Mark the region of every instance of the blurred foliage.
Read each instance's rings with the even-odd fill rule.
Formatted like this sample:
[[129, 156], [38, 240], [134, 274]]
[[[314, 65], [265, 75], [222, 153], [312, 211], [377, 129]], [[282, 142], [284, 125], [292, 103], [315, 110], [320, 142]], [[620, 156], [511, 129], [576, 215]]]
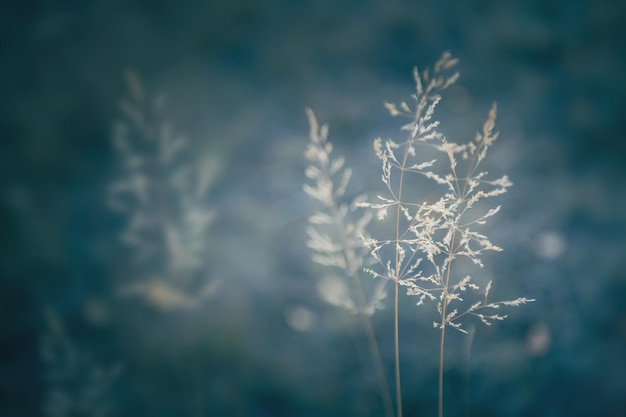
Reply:
[[[40, 353], [48, 307], [54, 310], [74, 344], [96, 363], [123, 365], [108, 395], [118, 415], [269, 416], [283, 415], [380, 416], [375, 380], [366, 361], [366, 343], [353, 316], [333, 311], [317, 296], [316, 283], [321, 272], [309, 261], [304, 232], [306, 216], [314, 210], [301, 190], [307, 132], [304, 107], [318, 108], [318, 118], [330, 122], [333, 138], [351, 165], [368, 174], [353, 184], [361, 190], [378, 181], [378, 162], [371, 157], [371, 140], [396, 134], [395, 124], [382, 107], [383, 100], [401, 100], [412, 87], [411, 67], [429, 63], [447, 49], [460, 58], [463, 88], [451, 89], [442, 116], [449, 137], [472, 137], [474, 120], [481, 120], [494, 98], [498, 103], [501, 144], [492, 157], [505, 167], [515, 185], [505, 200], [491, 239], [506, 250], [491, 262], [501, 298], [522, 293], [538, 301], [501, 327], [478, 329], [471, 345], [460, 335], [450, 343], [446, 389], [459, 394], [448, 415], [505, 415], [622, 416], [626, 407], [626, 346], [625, 269], [626, 202], [622, 108], [626, 107], [625, 3], [616, 0], [542, 1], [423, 1], [269, 2], [129, 1], [4, 2], [0, 9], [1, 71], [0, 218], [2, 233], [0, 351], [2, 360], [0, 416], [40, 416], [51, 389]], [[129, 67], [140, 73], [145, 90], [167, 96], [166, 119], [190, 140], [190, 159], [219, 161], [220, 174], [211, 187], [207, 208], [214, 212], [203, 262], [220, 285], [216, 294], [197, 309], [162, 311], [117, 295], [119, 283], [130, 275], [129, 251], [118, 239], [129, 218], [106, 207], [107, 186], [120, 177], [112, 137], [121, 99], [126, 95], [124, 74]], [[404, 367], [411, 370], [404, 383], [407, 415], [435, 413], [436, 364], [431, 361], [436, 345], [430, 317], [418, 316], [409, 304], [402, 323]], [[389, 308], [374, 319], [386, 364], [392, 362]]]

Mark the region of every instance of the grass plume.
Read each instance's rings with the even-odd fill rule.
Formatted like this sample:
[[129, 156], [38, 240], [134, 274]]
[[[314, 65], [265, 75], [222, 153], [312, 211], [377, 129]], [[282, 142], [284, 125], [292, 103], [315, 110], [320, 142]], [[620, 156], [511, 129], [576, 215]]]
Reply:
[[[401, 288], [410, 296], [417, 297], [416, 305], [434, 305], [438, 319], [432, 324], [439, 332], [438, 415], [443, 416], [443, 377], [446, 328], [450, 328], [465, 333], [464, 318], [473, 317], [488, 326], [507, 317], [501, 308], [518, 306], [535, 300], [522, 297], [513, 300], [493, 301], [489, 298], [492, 282], [481, 279], [482, 255], [487, 251], [502, 251], [479, 229], [501, 209], [491, 202], [513, 185], [507, 176], [492, 177], [480, 166], [498, 136], [495, 127], [497, 106], [492, 106], [482, 127], [472, 140], [462, 143], [451, 142], [438, 129], [440, 122], [434, 117], [443, 92], [458, 81], [457, 60], [446, 51], [431, 69], [413, 71], [415, 86], [412, 103], [384, 103], [391, 116], [408, 119], [402, 127], [407, 136], [401, 141], [375, 139], [374, 150], [381, 163], [383, 189], [375, 201], [359, 199], [342, 209], [336, 206], [335, 199], [343, 195], [351, 173], [340, 156], [330, 160], [332, 145], [326, 141], [327, 126], [317, 131], [317, 123], [308, 111], [312, 137], [306, 157], [317, 166], [307, 168], [307, 177], [315, 182], [315, 186], [304, 186], [307, 193], [325, 204], [332, 214], [314, 215], [309, 222], [335, 227], [340, 237], [339, 243], [314, 228], [309, 230], [310, 245], [315, 251], [313, 259], [327, 266], [343, 268], [357, 290], [362, 271], [380, 282], [391, 281], [394, 288], [394, 353], [396, 416], [402, 417], [402, 398], [400, 362], [399, 307]], [[345, 234], [346, 226], [336, 220], [360, 208], [371, 211], [369, 217], [366, 212], [358, 227], [349, 228], [351, 234]], [[373, 237], [366, 232], [370, 216], [388, 224], [389, 235]], [[345, 253], [363, 247], [354, 241], [356, 232], [360, 236], [369, 253], [370, 261], [360, 255], [359, 262], [351, 261]], [[334, 176], [338, 177], [338, 186], [334, 182]]]
[[44, 381], [46, 385], [46, 390], [42, 413], [45, 417], [63, 417], [77, 415], [89, 417], [107, 417], [116, 415], [116, 408], [112, 393], [122, 371], [121, 364], [103, 365], [96, 361], [91, 353], [80, 346], [70, 337], [62, 320], [54, 309], [49, 308], [45, 310], [44, 321], [45, 327], [41, 337], [40, 346], [40, 353], [42, 364], [44, 368]]
[[393, 416], [391, 400], [374, 329], [370, 317], [381, 305], [381, 301], [385, 298], [384, 283], [380, 283], [366, 294], [360, 277], [367, 251], [362, 238], [366, 233], [366, 227], [372, 219], [370, 213], [359, 208], [360, 204], [365, 201], [367, 196], [345, 197], [352, 171], [345, 164], [345, 158], [333, 156], [332, 144], [328, 140], [328, 125], [319, 125], [312, 110], [306, 109], [310, 127], [310, 142], [305, 154], [309, 164], [305, 173], [310, 182], [304, 185], [304, 191], [322, 204], [322, 210], [310, 216], [307, 231], [309, 238], [307, 243], [313, 252], [312, 258], [317, 263], [340, 271], [340, 275], [321, 281], [319, 288], [322, 296], [327, 302], [344, 308], [351, 312], [361, 316], [361, 322], [368, 341], [369, 349], [373, 362], [381, 396], [386, 415]]
[[122, 172], [119, 178], [110, 185], [107, 191], [107, 202], [110, 208], [127, 216], [127, 222], [119, 238], [129, 249], [138, 275], [133, 283], [123, 285], [120, 292], [125, 295], [139, 296], [149, 304], [160, 309], [185, 308], [195, 307], [215, 293], [219, 282], [210, 278], [207, 262], [209, 231], [216, 215], [207, 200], [217, 174], [216, 163], [192, 160], [189, 152], [189, 140], [174, 131], [164, 116], [165, 101], [162, 96], [148, 97], [138, 77], [132, 72], [127, 72], [128, 97], [122, 100], [120, 105], [122, 118], [115, 125], [113, 140]]

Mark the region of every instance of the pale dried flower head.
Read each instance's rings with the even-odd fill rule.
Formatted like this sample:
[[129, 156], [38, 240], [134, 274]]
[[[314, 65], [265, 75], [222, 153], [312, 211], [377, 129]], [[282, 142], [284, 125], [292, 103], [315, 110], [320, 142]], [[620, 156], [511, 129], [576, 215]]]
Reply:
[[208, 202], [208, 196], [218, 175], [219, 166], [215, 160], [191, 159], [189, 139], [175, 133], [163, 114], [165, 101], [161, 95], [153, 98], [147, 96], [139, 79], [134, 72], [127, 72], [127, 81], [129, 95], [120, 104], [122, 119], [114, 127], [113, 142], [123, 174], [107, 188], [107, 203], [110, 208], [127, 216], [127, 222], [120, 234], [120, 241], [129, 248], [136, 273], [135, 282], [122, 285], [119, 294], [142, 297], [148, 304], [160, 309], [187, 308], [196, 306], [211, 296], [217, 287], [215, 279], [210, 277], [207, 263], [209, 231], [215, 219], [215, 211]]
[[[491, 301], [492, 281], [480, 276], [484, 253], [502, 251], [480, 228], [501, 210], [499, 205], [493, 205], [493, 201], [511, 187], [512, 183], [505, 174], [494, 178], [482, 167], [488, 151], [498, 138], [495, 128], [497, 105], [493, 104], [482, 127], [472, 139], [458, 143], [450, 140], [439, 130], [440, 122], [434, 117], [445, 90], [457, 82], [460, 73], [455, 69], [458, 61], [447, 51], [435, 64], [432, 70], [413, 70], [415, 89], [411, 103], [383, 103], [391, 116], [408, 119], [400, 129], [408, 134], [402, 141], [378, 138], [373, 143], [374, 152], [381, 164], [381, 176], [384, 192], [378, 192], [375, 200], [359, 198], [347, 204], [340, 204], [339, 199], [343, 197], [352, 172], [345, 164], [344, 157], [332, 155], [332, 146], [327, 140], [328, 126], [319, 126], [311, 110], [307, 110], [311, 131], [306, 156], [310, 163], [305, 172], [311, 183], [304, 186], [305, 192], [321, 202], [326, 212], [314, 214], [309, 220], [309, 246], [313, 251], [312, 259], [323, 265], [343, 270], [357, 289], [361, 270], [378, 282], [381, 290], [388, 281], [395, 287], [394, 319], [396, 395], [397, 416], [402, 417], [399, 348], [399, 289], [403, 287], [408, 295], [417, 297], [417, 306], [433, 303], [437, 319], [432, 325], [440, 330], [439, 413], [441, 417], [443, 406], [443, 366], [445, 331], [448, 326], [465, 334], [464, 319], [472, 316], [488, 326], [508, 316], [500, 312], [503, 307], [516, 307], [535, 300], [524, 297], [502, 301]], [[344, 287], [335, 286], [334, 296], [325, 291], [325, 298], [335, 304], [369, 314], [381, 305], [382, 296], [356, 303], [349, 298], [339, 301], [344, 294]], [[373, 217], [389, 226], [387, 235], [371, 237], [366, 227]], [[358, 222], [350, 223], [347, 216], [358, 208], [369, 210], [362, 214]], [[369, 250], [369, 258], [362, 250], [363, 245]]]

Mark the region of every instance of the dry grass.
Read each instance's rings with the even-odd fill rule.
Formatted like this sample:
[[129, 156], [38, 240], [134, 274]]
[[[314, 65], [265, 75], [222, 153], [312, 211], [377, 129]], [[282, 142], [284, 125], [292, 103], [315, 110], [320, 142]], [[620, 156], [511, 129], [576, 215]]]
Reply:
[[126, 216], [126, 224], [120, 235], [121, 242], [128, 247], [133, 266], [132, 282], [125, 282], [120, 287], [120, 294], [139, 297], [156, 308], [166, 310], [195, 307], [214, 295], [220, 281], [211, 278], [207, 260], [210, 231], [215, 215], [208, 198], [217, 174], [217, 165], [212, 161], [199, 160], [191, 156], [189, 139], [175, 132], [165, 116], [165, 100], [163, 96], [150, 97], [146, 93], [138, 77], [132, 72], [127, 72], [128, 97], [121, 101], [121, 118], [115, 125], [113, 140], [120, 167], [120, 177], [109, 186], [107, 196], [108, 207]]
[[[304, 191], [323, 204], [323, 210], [309, 218], [309, 245], [313, 250], [313, 260], [323, 265], [341, 270], [353, 289], [326, 298], [366, 317], [378, 308], [385, 295], [384, 284], [389, 281], [394, 288], [394, 324], [396, 416], [402, 416], [399, 321], [400, 289], [404, 289], [408, 295], [417, 297], [417, 306], [430, 304], [435, 308], [438, 319], [433, 324], [440, 334], [439, 366], [439, 416], [443, 416], [443, 381], [445, 332], [448, 327], [464, 333], [463, 321], [471, 316], [488, 325], [506, 318], [500, 309], [535, 301], [522, 297], [508, 301], [493, 301], [489, 298], [492, 282], [481, 279], [482, 255], [488, 251], [501, 251], [479, 228], [501, 209], [492, 202], [512, 185], [506, 175], [493, 178], [480, 166], [499, 135], [494, 131], [497, 107], [493, 105], [481, 129], [472, 140], [462, 143], [451, 142], [438, 130], [439, 122], [433, 118], [442, 92], [458, 81], [457, 60], [445, 52], [432, 69], [414, 70], [415, 91], [412, 103], [384, 104], [392, 116], [404, 117], [409, 121], [401, 127], [408, 135], [401, 141], [375, 139], [374, 144], [375, 155], [381, 160], [383, 190], [374, 201], [361, 197], [340, 203], [348, 185], [352, 171], [344, 165], [344, 158], [331, 155], [332, 145], [327, 141], [328, 126], [319, 127], [312, 113], [308, 110], [311, 133], [306, 156], [310, 164], [305, 173], [312, 183], [305, 185]], [[389, 235], [373, 237], [368, 235], [367, 226], [373, 216], [386, 225]], [[378, 284], [369, 299], [362, 291], [363, 283], [373, 277]], [[354, 221], [347, 220], [361, 209], [367, 210]], [[385, 386], [381, 384], [381, 396], [386, 399]]]

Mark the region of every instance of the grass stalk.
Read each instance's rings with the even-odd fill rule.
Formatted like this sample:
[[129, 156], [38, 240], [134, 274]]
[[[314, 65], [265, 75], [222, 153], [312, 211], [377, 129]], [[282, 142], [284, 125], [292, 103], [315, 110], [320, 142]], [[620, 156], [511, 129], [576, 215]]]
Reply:
[[441, 316], [441, 329], [439, 353], [438, 385], [438, 417], [443, 417], [443, 379], [445, 344], [445, 335], [448, 299], [448, 291], [450, 280], [454, 244], [456, 235], [456, 230], [458, 223], [458, 217], [453, 230], [450, 243], [450, 248], [448, 258], [445, 284], [443, 290], [443, 296]]
[[[358, 232], [364, 240], [374, 267], [362, 268], [379, 282], [394, 281], [394, 360], [396, 417], [403, 417], [402, 401], [399, 328], [400, 286], [406, 287], [407, 295], [418, 296], [417, 306], [434, 301], [441, 320], [433, 326], [440, 329], [438, 380], [438, 416], [443, 417], [444, 389], [445, 339], [447, 326], [466, 334], [461, 319], [471, 315], [488, 325], [508, 317], [498, 312], [502, 306], [518, 306], [535, 300], [522, 297], [506, 301], [490, 301], [488, 296], [493, 282], [475, 278], [466, 273], [483, 267], [481, 259], [484, 252], [502, 250], [478, 229], [501, 208], [491, 206], [492, 199], [506, 192], [512, 184], [506, 175], [490, 180], [488, 172], [477, 169], [499, 135], [494, 130], [497, 109], [494, 103], [482, 128], [473, 139], [463, 143], [450, 142], [438, 129], [440, 122], [433, 119], [442, 92], [455, 83], [460, 75], [455, 69], [457, 61], [446, 51], [432, 68], [420, 72], [416, 67], [413, 72], [415, 84], [414, 106], [402, 102], [398, 105], [386, 102], [385, 106], [392, 116], [408, 117], [410, 121], [401, 128], [410, 132], [407, 140], [401, 143], [379, 138], [374, 141], [374, 151], [382, 163], [382, 180], [387, 190], [374, 201], [352, 201], [353, 206], [372, 210], [381, 221], [387, 217], [387, 211], [395, 206], [394, 233], [380, 240], [368, 237], [365, 227], [369, 220], [362, 222]], [[334, 225], [341, 235], [343, 258], [337, 255], [337, 245], [329, 235], [311, 230], [309, 245], [317, 252], [315, 258], [320, 264], [347, 269], [356, 293], [356, 311], [363, 313], [374, 310], [384, 293], [375, 295], [373, 307], [365, 301], [357, 269], [365, 264], [358, 261], [355, 254], [354, 235], [346, 232], [349, 225], [344, 222], [345, 205], [342, 212], [335, 197], [344, 193], [351, 171], [343, 166], [344, 161], [330, 158], [331, 144], [326, 142], [326, 126], [318, 129], [317, 123], [310, 112], [311, 142], [306, 154], [312, 165], [306, 172], [308, 178], [315, 181], [315, 187], [305, 185], [305, 191], [332, 209], [334, 221], [320, 215], [309, 223]], [[403, 202], [404, 187], [410, 184], [412, 190], [425, 181], [438, 193]], [[374, 331], [368, 316], [362, 314], [372, 356], [380, 358]], [[452, 266], [460, 257], [469, 260], [469, 264], [455, 270], [453, 275]], [[336, 188], [331, 178], [343, 171], [340, 185]], [[383, 375], [382, 364], [374, 363], [378, 373]], [[380, 382], [381, 393], [387, 386]], [[402, 159], [396, 155], [401, 147]]]
[[[385, 373], [375, 331], [370, 316], [375, 307], [368, 304], [359, 274], [363, 263], [356, 254], [355, 240], [360, 240], [361, 227], [370, 220], [365, 217], [354, 223], [347, 220], [346, 206], [342, 207], [338, 199], [344, 193], [350, 177], [351, 170], [342, 168], [344, 159], [331, 157], [332, 147], [327, 141], [328, 125], [319, 126], [314, 114], [311, 110], [307, 108], [307, 115], [309, 119], [311, 143], [306, 154], [311, 164], [307, 171], [307, 176], [315, 181], [315, 187], [305, 186], [305, 191], [312, 197], [322, 202], [331, 215], [315, 221], [310, 219], [311, 227], [309, 231], [310, 238], [309, 245], [315, 249], [318, 255], [318, 261], [326, 265], [331, 264], [341, 269], [348, 278], [354, 297], [354, 310], [360, 317], [360, 321], [365, 335], [386, 417], [394, 417], [390, 392]], [[312, 225], [320, 222], [332, 226], [336, 235], [336, 240], [316, 230]], [[333, 175], [341, 175], [340, 185], [334, 187]], [[337, 254], [337, 247], [340, 247], [340, 255]], [[329, 240], [333, 241], [329, 246]]]

